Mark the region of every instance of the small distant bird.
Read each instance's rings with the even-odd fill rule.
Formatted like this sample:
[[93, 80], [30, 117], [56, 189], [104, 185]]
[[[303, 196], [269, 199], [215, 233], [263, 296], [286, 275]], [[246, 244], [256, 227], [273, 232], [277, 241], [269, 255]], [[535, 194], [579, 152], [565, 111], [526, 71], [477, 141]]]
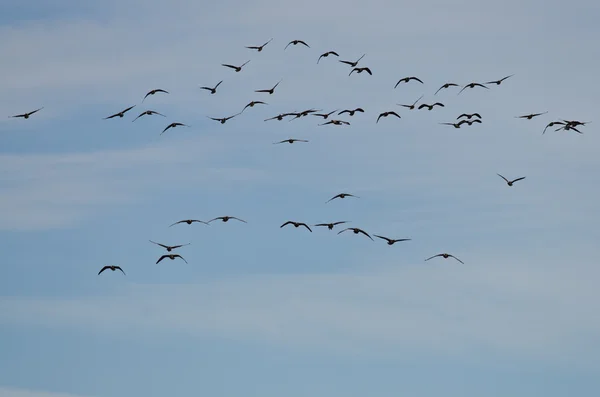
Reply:
[[160, 92], [163, 93], [169, 94], [169, 92], [165, 90], [161, 89], [154, 89], [150, 91], [143, 97], [142, 104], [146, 98], [151, 95], [155, 95], [155, 94]]
[[172, 260], [176, 259], [174, 258], [179, 258], [183, 260], [186, 263], [188, 263], [181, 255], [177, 254], [164, 254], [166, 255], [162, 255], [157, 261], [156, 264], [157, 264], [163, 260], [163, 259], [168, 258]]
[[261, 52], [266, 45], [270, 43], [273, 39], [272, 37], [271, 39], [270, 39], [262, 45], [260, 46], [247, 46], [244, 48], [251, 49], [257, 50], [257, 52]]
[[243, 112], [240, 112], [238, 113], [228, 117], [220, 118], [207, 117], [211, 119], [211, 120], [218, 121], [222, 124], [225, 124], [228, 120], [233, 118], [237, 116]]
[[563, 126], [555, 130], [555, 131], [566, 130], [564, 131], [573, 130], [579, 133], [580, 134], [584, 134], [575, 127], [571, 124], [567, 124]]
[[258, 104], [263, 104], [267, 105], [268, 104], [262, 101], [252, 101], [246, 105], [243, 109], [242, 112], [247, 108], [249, 107], [253, 107]]
[[322, 54], [318, 59], [317, 64], [318, 64], [321, 58], [325, 57], [325, 58], [329, 56], [330, 55], [339, 56], [336, 52], [332, 51], [328, 51], [328, 52]]
[[360, 61], [366, 54], [363, 54], [359, 59], [353, 62], [351, 61], [339, 60], [339, 62], [349, 65], [351, 66], [349, 67], [355, 68], [358, 64]]
[[364, 113], [364, 110], [361, 108], [357, 108], [353, 110], [351, 110], [347, 109], [342, 111], [337, 114], [340, 115], [341, 115], [348, 112], [349, 116], [354, 116], [355, 112], [359, 112]]
[[176, 222], [169, 226], [169, 227], [173, 226], [177, 224], [184, 223], [188, 223], [186, 224], [190, 225], [193, 223], [202, 223], [208, 225], [209, 225], [209, 223], [204, 221], [193, 219], [186, 219], [188, 220], [183, 220]]
[[461, 261], [461, 260], [454, 256], [450, 254], [444, 253], [440, 253], [442, 254], [438, 254], [424, 260], [427, 261], [436, 257], [443, 257], [444, 259], [451, 258], [449, 257], [453, 258], [463, 264], [465, 263]]
[[136, 106], [137, 105], [134, 105], [125, 109], [120, 112], [114, 114], [110, 116], [104, 118], [105, 120], [107, 119], [111, 119], [118, 116], [118, 117], [123, 118], [125, 114], [126, 113], [130, 110]]
[[279, 227], [282, 228], [287, 225], [290, 224], [297, 228], [300, 226], [304, 226], [306, 228], [311, 232], [312, 232], [311, 228], [305, 223], [300, 222], [288, 221], [286, 222]]
[[488, 87], [482, 84], [473, 82], [466, 85], [461, 89], [457, 95], [458, 95], [467, 88], [472, 88], [470, 89], [477, 87], [481, 87], [486, 89], [490, 89]]
[[301, 40], [293, 40], [289, 42], [284, 49], [285, 50], [290, 45], [295, 45], [302, 44], [307, 47], [310, 48], [310, 46], [305, 42]]
[[328, 119], [328, 117], [332, 115], [334, 113], [338, 111], [340, 109], [337, 109], [333, 111], [326, 114], [318, 113], [314, 113], [311, 115], [316, 116], [323, 117], [323, 119]]
[[152, 115], [154, 114], [159, 115], [165, 117], [167, 117], [166, 116], [158, 112], [150, 110], [147, 110], [138, 115], [132, 122], [136, 121], [139, 118], [146, 115]]
[[359, 74], [365, 71], [370, 75], [372, 75], [370, 68], [366, 67], [354, 67], [349, 74], [349, 76], [354, 72], [356, 71]]
[[506, 178], [503, 176], [499, 174], [496, 174], [506, 181], [507, 185], [509, 186], [513, 186], [514, 183], [521, 180], [525, 179], [527, 177], [522, 177], [515, 179], [511, 181], [510, 181]]
[[17, 115], [11, 116], [8, 118], [22, 118], [27, 119], [32, 115], [45, 108], [43, 107], [36, 110], [30, 112]]
[[444, 104], [440, 103], [441, 102], [437, 102], [431, 105], [427, 104], [421, 104], [418, 108], [419, 110], [424, 108], [428, 108], [429, 112], [430, 111], [436, 106], [444, 107]]
[[309, 142], [308, 140], [304, 140], [292, 138], [284, 140], [281, 140], [283, 141], [272, 143], [274, 144], [278, 144], [287, 143], [292, 144], [295, 142]]
[[379, 119], [382, 117], [388, 117], [389, 115], [393, 115], [397, 117], [398, 118], [402, 118], [395, 112], [391, 111], [387, 111], [382, 113], [378, 116], [376, 123], [378, 123]]
[[438, 95], [437, 94], [440, 90], [449, 88], [450, 87], [459, 87], [459, 85], [454, 83], [446, 83], [440, 87], [434, 94], [434, 95]]
[[340, 120], [331, 120], [327, 122], [322, 124], [319, 124], [319, 126], [328, 125], [328, 124], [337, 125], [350, 125], [350, 123], [346, 121]]
[[242, 64], [243, 65], [238, 66], [227, 64], [221, 64], [222, 66], [230, 68], [235, 70], [235, 72], [240, 72], [245, 65], [251, 61], [249, 60]]
[[398, 85], [403, 82], [406, 83], [407, 83], [411, 80], [414, 80], [419, 82], [422, 84], [424, 84], [422, 80], [416, 77], [412, 76], [413, 77], [405, 77], [399, 80], [394, 87], [395, 88], [397, 88]]
[[99, 271], [98, 275], [99, 275], [103, 272], [108, 269], [112, 271], [120, 270], [125, 276], [125, 273], [120, 266], [108, 265], [109, 266], [105, 266]]
[[179, 245], [170, 246], [155, 242], [151, 240], [148, 240], [152, 243], [160, 246], [164, 248], [169, 252], [170, 252], [175, 249], [192, 244], [190, 243]]
[[547, 124], [542, 133], [544, 135], [547, 129], [547, 128], [552, 127], [555, 125], [565, 125], [566, 123], [558, 121], [554, 121]]
[[223, 81], [222, 79], [221, 81], [217, 83], [215, 87], [209, 87], [203, 86], [199, 88], [202, 89], [210, 91], [211, 94], [215, 94], [218, 87]]
[[340, 234], [344, 232], [349, 230], [353, 231], [354, 234], [359, 234], [359, 233], [363, 234], [369, 238], [374, 241], [370, 235], [361, 229], [359, 228], [347, 228], [343, 230], [337, 233]]
[[188, 127], [190, 126], [182, 123], [176, 122], [174, 122], [170, 124], [161, 132], [161, 135], [168, 130], [172, 128], [174, 128], [178, 126], [184, 126]]
[[592, 123], [590, 122], [584, 122], [573, 120], [574, 121], [564, 120], [562, 121], [569, 125], [576, 126], [582, 125], [584, 126], [589, 123]]
[[483, 84], [494, 84], [499, 85], [505, 80], [515, 75], [513, 74], [510, 75], [498, 80], [490, 81]]
[[415, 108], [416, 104], [421, 100], [424, 95], [421, 95], [417, 100], [412, 103], [414, 104], [408, 105], [402, 104], [398, 104], [396, 105], [401, 106], [409, 109], [410, 110], [416, 109]]
[[519, 118], [526, 119], [530, 120], [535, 117], [548, 113], [547, 111], [545, 112], [539, 113], [535, 113], [519, 116], [515, 116], [515, 118]]
[[247, 222], [243, 220], [236, 217], [230, 216], [222, 216], [213, 219], [207, 222], [209, 223], [217, 220], [221, 220], [223, 222], [227, 222], [232, 219], [234, 219], [244, 223], [248, 223]]
[[337, 221], [339, 222], [327, 223], [322, 223], [314, 225], [316, 227], [327, 227], [329, 230], [333, 230], [334, 226], [341, 224], [348, 223], [348, 221]]
[[463, 113], [457, 117], [457, 120], [463, 117], [467, 117], [465, 118], [470, 119], [473, 117], [476, 117], [481, 118], [480, 114], [478, 113], [469, 114]]
[[353, 197], [358, 198], [360, 197], [351, 194], [345, 193], [341, 193], [339, 194], [338, 194], [333, 197], [326, 202], [327, 203], [337, 198], [343, 199], [347, 197]]
[[459, 124], [467, 123], [470, 127], [473, 123], [480, 123], [481, 125], [482, 121], [479, 119], [474, 119], [470, 121], [464, 119], [460, 121]]
[[267, 93], [271, 95], [275, 92], [274, 91], [279, 84], [280, 84], [282, 80], [281, 80], [270, 89], [267, 89], [255, 90], [255, 92], [260, 93]]
[[275, 120], [282, 121], [284, 117], [290, 116], [295, 114], [293, 113], [283, 113], [278, 115], [264, 120], [264, 121]]
[[391, 246], [392, 245], [398, 242], [409, 241], [412, 239], [391, 239], [383, 236], [375, 235], [374, 236], [387, 241], [387, 244]]

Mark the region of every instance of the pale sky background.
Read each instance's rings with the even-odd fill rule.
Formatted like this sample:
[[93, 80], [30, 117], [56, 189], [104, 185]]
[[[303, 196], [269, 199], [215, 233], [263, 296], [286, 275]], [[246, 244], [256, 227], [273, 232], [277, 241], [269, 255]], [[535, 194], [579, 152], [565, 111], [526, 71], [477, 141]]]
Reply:
[[[600, 302], [598, 250], [600, 141], [597, 135], [600, 3], [593, 1], [376, 1], [353, 5], [344, 1], [258, 1], [132, 0], [78, 1], [0, 0], [0, 179], [2, 276], [0, 280], [0, 397], [96, 397], [167, 396], [272, 397], [597, 396], [600, 392]], [[373, 234], [413, 240], [391, 246], [338, 230], [278, 228], [287, 219], [314, 223], [347, 220]], [[314, 108], [325, 110], [363, 107], [366, 113], [343, 117], [351, 126], [316, 126], [324, 121], [312, 116], [292, 121], [262, 121], [282, 112]], [[511, 79], [489, 89], [435, 91], [446, 82], [485, 82], [512, 74]], [[147, 240], [192, 244], [177, 251], [188, 260], [154, 263], [164, 251]], [[316, 63], [320, 54], [330, 50], [366, 66], [374, 73], [348, 76], [350, 68], [331, 56]], [[209, 219], [225, 214], [249, 221], [171, 227], [170, 223], [187, 218]], [[578, 133], [543, 129], [548, 122], [562, 118], [591, 122]], [[437, 124], [454, 121], [462, 112], [480, 112], [484, 124], [458, 129]], [[412, 102], [424, 93], [423, 103], [442, 102], [446, 107], [412, 112], [395, 104]], [[253, 99], [266, 101], [222, 125], [207, 119], [235, 114]], [[454, 254], [466, 263], [440, 259], [423, 260], [442, 251]], [[96, 272], [106, 264], [119, 264], [128, 274]], [[101, 120], [131, 105], [137, 105], [124, 119]], [[403, 119], [387, 118], [375, 124], [379, 112], [397, 110]], [[308, 144], [272, 145], [289, 137], [310, 140]], [[224, 80], [215, 96], [198, 88]], [[150, 97], [141, 105], [142, 96], [155, 87], [171, 92]], [[132, 119], [147, 108], [168, 116], [146, 116], [132, 123]], [[404, 76], [419, 76], [426, 84], [414, 82], [393, 86]], [[511, 178], [528, 177], [509, 188], [495, 173]], [[340, 191], [361, 196], [324, 203]], [[253, 90], [272, 87], [282, 80], [274, 95], [254, 94]], [[304, 39], [312, 48], [284, 46], [292, 39]], [[239, 64], [252, 60], [239, 74], [220, 65]], [[243, 48], [273, 39], [261, 53]], [[8, 118], [44, 106], [28, 120]], [[537, 119], [523, 120], [514, 116], [547, 111]], [[174, 121], [191, 125], [159, 133]]]

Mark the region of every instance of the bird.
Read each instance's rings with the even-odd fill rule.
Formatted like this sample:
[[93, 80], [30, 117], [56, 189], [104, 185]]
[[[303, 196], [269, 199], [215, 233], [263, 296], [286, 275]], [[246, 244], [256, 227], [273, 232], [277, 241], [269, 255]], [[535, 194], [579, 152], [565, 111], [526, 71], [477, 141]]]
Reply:
[[250, 62], [250, 60], [248, 60], [240, 66], [238, 66], [227, 64], [221, 64], [222, 66], [230, 68], [235, 70], [235, 72], [240, 72], [244, 66]]
[[555, 130], [555, 131], [566, 130], [564, 131], [573, 130], [579, 133], [579, 134], [583, 134], [582, 132], [577, 129], [577, 128], [570, 124], [567, 124]]
[[211, 94], [215, 94], [217, 89], [219, 86], [223, 81], [222, 79], [221, 81], [217, 83], [215, 87], [209, 87], [203, 86], [199, 88], [202, 89], [210, 91]]
[[474, 123], [480, 123], [481, 125], [482, 121], [479, 119], [474, 119], [470, 121], [468, 120], [464, 120], [464, 119], [460, 121], [459, 124], [463, 124], [466, 123], [470, 126]]
[[168, 129], [177, 127], [178, 126], [184, 126], [188, 127], [190, 126], [182, 123], [176, 122], [174, 122], [170, 124], [161, 132], [161, 135], [168, 130]]
[[279, 81], [279, 82], [274, 85], [271, 89], [267, 89], [255, 90], [255, 92], [260, 93], [267, 93], [271, 95], [273, 94], [276, 87], [280, 84], [282, 80]]
[[329, 56], [330, 55], [334, 55], [340, 57], [338, 56], [340, 55], [333, 51], [328, 51], [328, 52], [321, 54], [319, 58], [318, 59], [317, 64], [318, 64], [321, 58], [325, 57], [325, 58]]
[[457, 95], [458, 95], [467, 88], [481, 87], [486, 89], [490, 89], [489, 88], [482, 84], [473, 82], [466, 85], [461, 89]]
[[333, 197], [326, 202], [327, 203], [337, 198], [343, 199], [347, 197], [353, 197], [358, 198], [360, 197], [351, 194], [345, 193], [341, 193], [339, 194], [338, 194]]
[[358, 64], [360, 61], [366, 54], [363, 54], [359, 59], [353, 62], [351, 61], [339, 60], [339, 62], [346, 64], [353, 68], [355, 68]]
[[169, 252], [170, 252], [175, 249], [192, 244], [190, 243], [179, 245], [170, 246], [155, 242], [151, 240], [148, 240], [152, 243], [160, 246], [164, 248]]
[[291, 144], [295, 142], [309, 142], [308, 140], [304, 140], [292, 138], [284, 140], [281, 140], [283, 141], [272, 143], [274, 144], [278, 144], [287, 143]]
[[232, 219], [234, 219], [240, 221], [244, 223], [248, 223], [247, 222], [243, 220], [236, 217], [230, 216], [221, 216], [208, 221], [208, 223], [212, 222], [216, 220], [220, 220], [223, 222], [227, 222]]
[[503, 176], [499, 174], [496, 174], [506, 181], [507, 185], [509, 186], [513, 186], [514, 183], [521, 180], [525, 179], [527, 177], [522, 177], [515, 179], [511, 181], [510, 181]]
[[545, 112], [539, 113], [535, 113], [519, 116], [515, 116], [515, 118], [519, 118], [526, 119], [530, 120], [535, 117], [548, 113], [547, 111]]
[[252, 101], [246, 105], [243, 109], [242, 112], [247, 108], [249, 107], [253, 107], [258, 104], [263, 104], [267, 105], [268, 104], [262, 101]]
[[183, 220], [176, 222], [169, 226], [169, 227], [173, 226], [177, 224], [184, 223], [188, 223], [186, 224], [190, 225], [193, 223], [202, 223], [208, 225], [209, 225], [209, 223], [204, 221], [193, 219], [186, 219], [188, 220]]
[[505, 80], [515, 75], [513, 74], [510, 75], [498, 80], [490, 81], [483, 84], [494, 84], [499, 85]]
[[354, 112], [359, 112], [364, 113], [364, 110], [361, 108], [357, 108], [353, 110], [351, 110], [347, 109], [342, 111], [337, 114], [339, 115], [343, 115], [341, 114], [348, 113], [350, 117], [351, 116], [352, 116], [356, 113]]
[[426, 107], [430, 111], [436, 106], [444, 107], [444, 104], [440, 103], [441, 102], [437, 102], [431, 105], [425, 104], [421, 104], [418, 108], [419, 110], [424, 108]]
[[27, 119], [32, 115], [38, 112], [43, 109], [45, 108], [43, 107], [30, 112], [25, 113], [12, 116], [9, 116], [9, 118], [20, 118]]
[[437, 94], [440, 90], [449, 88], [450, 87], [457, 87], [460, 85], [453, 83], [444, 83], [434, 94], [434, 95], [438, 95]]
[[300, 112], [295, 112], [290, 114], [295, 116], [295, 117], [289, 120], [291, 121], [301, 117], [305, 117], [320, 110], [314, 109], [310, 109]]
[[413, 110], [418, 102], [421, 100], [424, 95], [421, 95], [413, 104], [409, 105], [402, 104], [398, 104], [396, 105], [400, 106], [410, 109], [408, 110]]
[[270, 43], [273, 39], [273, 37], [263, 44], [259, 46], [247, 46], [244, 48], [251, 49], [257, 50], [257, 52], [261, 52], [266, 45]]
[[469, 114], [463, 113], [457, 117], [457, 120], [463, 117], [465, 117], [469, 119], [473, 118], [471, 117], [476, 117], [481, 118], [480, 114], [478, 113]]
[[305, 42], [301, 40], [293, 40], [289, 42], [284, 49], [285, 50], [290, 45], [295, 45], [302, 44], [307, 47], [310, 48], [310, 46]]
[[359, 74], [365, 71], [370, 75], [372, 75], [370, 68], [366, 67], [354, 67], [349, 74], [349, 76], [354, 72], [356, 71]]
[[449, 258], [449, 257], [453, 258], [463, 264], [465, 263], [461, 261], [461, 260], [454, 256], [450, 254], [444, 253], [440, 253], [442, 254], [438, 254], [424, 260], [427, 261], [433, 258], [438, 257], [442, 257], [445, 259]]
[[314, 225], [316, 227], [327, 227], [329, 230], [333, 230], [334, 226], [341, 224], [348, 223], [348, 221], [337, 221], [339, 222], [327, 223], [322, 223]]
[[328, 117], [339, 110], [340, 109], [337, 109], [333, 111], [325, 114], [321, 113], [312, 113], [313, 116], [316, 116], [323, 117], [323, 119], [328, 119]]
[[240, 112], [238, 113], [228, 117], [219, 118], [207, 117], [211, 119], [211, 120], [218, 121], [222, 124], [225, 124], [228, 120], [233, 118], [242, 113], [243, 112]]
[[183, 260], [186, 263], [188, 263], [181, 255], [177, 254], [164, 254], [166, 255], [162, 255], [157, 261], [156, 264], [157, 264], [163, 260], [163, 259], [168, 258], [172, 260], [176, 259], [174, 258], [179, 258]]
[[328, 125], [328, 124], [337, 125], [350, 125], [350, 123], [346, 121], [340, 120], [331, 120], [327, 122], [322, 124], [319, 124], [319, 126]]
[[143, 97], [142, 104], [146, 98], [151, 95], [155, 95], [155, 94], [160, 92], [164, 93], [169, 94], [169, 92], [165, 90], [161, 89], [154, 89], [150, 91]]
[[566, 123], [559, 121], [554, 121], [547, 124], [542, 133], [544, 135], [547, 129], [547, 128], [551, 127], [555, 125], [566, 125]]
[[287, 225], [290, 224], [297, 228], [300, 226], [303, 226], [311, 232], [312, 232], [311, 228], [305, 223], [301, 222], [287, 221], [281, 225], [280, 228], [282, 228]]
[[121, 267], [120, 266], [110, 265], [106, 265], [108, 266], [104, 266], [99, 272], [98, 275], [99, 275], [103, 272], [108, 269], [112, 271], [120, 270], [125, 276], [125, 273]]
[[151, 110], [146, 110], [140, 114], [133, 120], [131, 121], [133, 122], [137, 120], [139, 118], [146, 115], [151, 115], [156, 114], [161, 116], [166, 117], [166, 116], [158, 112]]
[[393, 115], [397, 117], [398, 118], [402, 118], [395, 112], [391, 111], [387, 111], [382, 113], [378, 116], [376, 123], [378, 123], [379, 119], [382, 117], [388, 117], [389, 115]]
[[461, 120], [461, 122], [457, 123], [446, 123], [448, 122], [443, 123], [439, 123], [439, 124], [444, 125], [448, 125], [453, 126], [458, 129], [463, 124], [462, 121], [465, 121], [466, 123], [466, 120]]
[[391, 246], [397, 242], [408, 241], [412, 240], [410, 239], [392, 239], [382, 236], [378, 235], [374, 235], [374, 236], [387, 241], [387, 244]]
[[374, 241], [370, 235], [361, 229], [359, 228], [346, 228], [337, 233], [340, 234], [344, 232], [349, 230], [353, 231], [354, 234], [359, 234], [359, 233], [363, 234], [369, 238]]
[[104, 118], [105, 120], [107, 119], [111, 119], [118, 116], [118, 117], [123, 118], [125, 114], [126, 113], [130, 110], [136, 106], [136, 104], [125, 109], [120, 112], [114, 114], [110, 116]]
[[265, 122], [271, 120], [276, 120], [280, 121], [284, 119], [282, 118], [289, 116], [294, 115], [294, 113], [283, 113], [278, 115], [264, 120]]
[[421, 83], [422, 84], [424, 84], [422, 80], [416, 77], [412, 76], [410, 77], [405, 77], [399, 80], [394, 87], [395, 89], [401, 82], [407, 83], [411, 80], [415, 80]]

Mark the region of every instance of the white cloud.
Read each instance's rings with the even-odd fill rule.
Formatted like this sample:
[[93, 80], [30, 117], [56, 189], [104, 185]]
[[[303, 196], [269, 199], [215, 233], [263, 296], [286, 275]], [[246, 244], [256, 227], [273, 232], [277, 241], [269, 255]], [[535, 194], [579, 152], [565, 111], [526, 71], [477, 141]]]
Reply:
[[0, 397], [82, 397], [81, 395], [77, 395], [68, 393], [56, 392], [37, 390], [26, 389], [20, 388], [4, 387], [0, 386]]

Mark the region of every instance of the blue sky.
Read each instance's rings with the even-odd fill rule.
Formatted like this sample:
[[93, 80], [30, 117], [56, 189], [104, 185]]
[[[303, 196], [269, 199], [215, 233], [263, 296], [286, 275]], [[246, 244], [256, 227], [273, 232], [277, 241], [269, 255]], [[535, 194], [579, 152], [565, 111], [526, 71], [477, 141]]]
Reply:
[[[6, 115], [0, 118], [0, 242], [4, 259], [0, 287], [0, 397], [103, 397], [207, 394], [218, 396], [450, 396], [594, 396], [600, 391], [600, 331], [597, 248], [599, 143], [594, 120], [599, 103], [594, 79], [600, 66], [597, 19], [600, 8], [594, 1], [542, 2], [429, 1], [426, 5], [381, 0], [354, 6], [337, 0], [326, 3], [308, 0], [300, 6], [271, 0], [236, 2], [110, 0], [99, 2], [27, 1], [0, 3], [0, 108]], [[344, 220], [371, 233], [413, 240], [392, 246], [351, 234], [314, 228], [314, 232], [278, 226], [288, 220], [316, 223]], [[314, 108], [325, 110], [363, 107], [366, 113], [344, 118], [351, 126], [320, 126], [316, 116], [289, 121], [262, 121], [279, 113]], [[485, 82], [512, 74], [511, 79], [489, 89], [435, 91], [445, 82]], [[548, 122], [562, 118], [592, 122], [580, 134], [542, 130]], [[316, 62], [320, 54], [332, 50], [348, 61], [366, 54], [359, 66], [370, 66], [374, 76], [353, 74], [333, 56]], [[187, 261], [154, 262], [164, 252], [147, 240], [171, 244], [192, 242], [178, 251]], [[484, 124], [458, 129], [440, 125], [465, 112], [480, 112]], [[187, 218], [209, 219], [229, 214], [248, 221], [171, 227], [170, 223]], [[446, 107], [412, 112], [395, 104], [412, 102], [422, 95], [425, 103], [441, 101]], [[252, 99], [269, 103], [251, 108], [223, 125], [206, 118], [237, 114]], [[428, 256], [449, 251], [466, 263], [440, 259], [423, 262]], [[96, 273], [105, 264], [119, 264], [128, 274]], [[222, 63], [240, 64], [252, 60], [240, 74], [221, 67]], [[496, 174], [527, 178], [509, 188]], [[137, 106], [122, 119], [102, 119], [131, 105]], [[310, 140], [307, 144], [271, 145], [289, 137]], [[380, 112], [396, 110], [403, 118], [375, 120]], [[44, 106], [28, 120], [7, 117]], [[132, 123], [133, 118], [147, 108], [168, 116], [146, 116]], [[284, 47], [292, 39], [304, 39], [312, 48]], [[282, 79], [274, 95], [254, 94], [255, 89], [269, 88]], [[404, 76], [419, 76], [424, 83], [394, 84]], [[198, 89], [224, 80], [215, 96]], [[361, 196], [324, 203], [340, 191]], [[169, 90], [170, 94], [141, 99], [155, 87]], [[260, 54], [243, 48], [273, 40]], [[537, 119], [523, 120], [514, 116], [548, 111]], [[174, 121], [191, 125], [159, 133]]]

